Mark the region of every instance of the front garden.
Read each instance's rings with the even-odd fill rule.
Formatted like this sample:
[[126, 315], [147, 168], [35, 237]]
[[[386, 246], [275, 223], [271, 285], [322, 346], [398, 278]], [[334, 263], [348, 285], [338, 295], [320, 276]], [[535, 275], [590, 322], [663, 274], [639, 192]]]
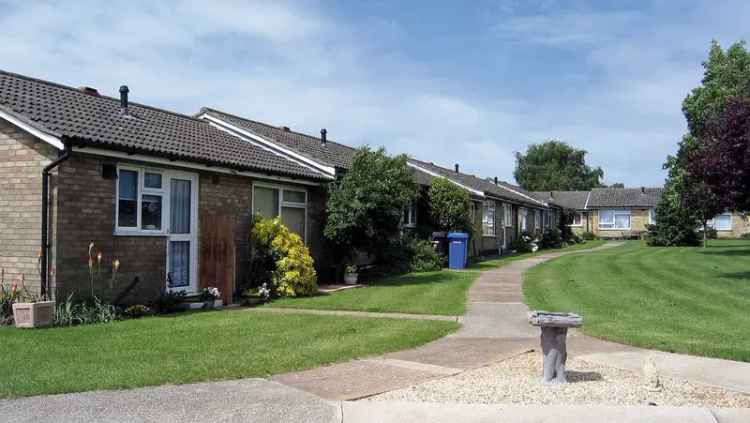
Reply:
[[649, 247], [639, 241], [628, 242], [625, 246], [588, 254], [570, 255], [541, 264], [526, 272], [524, 282], [524, 292], [527, 304], [532, 308], [556, 311], [570, 311], [582, 313], [585, 318], [583, 329], [585, 333], [594, 336], [647, 348], [744, 361], [750, 361], [750, 339], [748, 335], [748, 312], [750, 308], [750, 240], [710, 240], [707, 248], [695, 247]]
[[238, 309], [233, 310], [187, 313], [143, 318], [104, 324], [32, 330], [17, 330], [10, 327], [0, 328], [0, 391], [0, 397], [38, 395], [104, 389], [121, 389], [164, 384], [266, 376], [271, 374], [300, 370], [368, 355], [415, 347], [446, 335], [459, 327], [454, 322], [301, 315], [260, 315]]

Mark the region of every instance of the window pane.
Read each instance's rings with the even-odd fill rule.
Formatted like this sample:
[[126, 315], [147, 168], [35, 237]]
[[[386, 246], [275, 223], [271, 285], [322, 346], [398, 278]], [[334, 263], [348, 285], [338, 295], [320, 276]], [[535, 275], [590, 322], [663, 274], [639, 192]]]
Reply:
[[279, 191], [276, 189], [261, 187], [255, 187], [254, 198], [254, 213], [259, 214], [266, 218], [273, 218], [279, 216]]
[[282, 207], [282, 223], [293, 232], [299, 235], [304, 241], [305, 237], [305, 208], [287, 207]]
[[145, 230], [161, 230], [162, 210], [162, 196], [154, 195], [143, 195], [141, 202], [141, 228]]
[[118, 226], [123, 227], [137, 227], [137, 197], [138, 175], [137, 171], [125, 170], [120, 170], [118, 181], [119, 194], [118, 205]]
[[600, 223], [609, 224], [615, 223], [614, 222], [614, 211], [612, 210], [602, 210], [600, 213]]
[[171, 241], [169, 247], [169, 262], [168, 287], [172, 288], [189, 286], [190, 282], [190, 241]]
[[170, 231], [174, 234], [187, 234], [191, 232], [190, 222], [191, 222], [191, 180], [171, 179], [171, 189], [170, 200], [171, 204], [170, 215]]
[[301, 203], [305, 203], [305, 192], [298, 191], [284, 190], [283, 193], [283, 201], [288, 202]]
[[731, 228], [731, 215], [727, 214], [721, 214], [723, 215], [716, 216], [714, 219], [714, 223], [715, 229], [720, 230], [730, 230]]
[[615, 217], [615, 227], [619, 229], [626, 229], [630, 228], [630, 215], [628, 214], [616, 214]]
[[154, 189], [162, 189], [162, 175], [157, 173], [152, 173], [146, 172], [144, 178], [144, 187]]

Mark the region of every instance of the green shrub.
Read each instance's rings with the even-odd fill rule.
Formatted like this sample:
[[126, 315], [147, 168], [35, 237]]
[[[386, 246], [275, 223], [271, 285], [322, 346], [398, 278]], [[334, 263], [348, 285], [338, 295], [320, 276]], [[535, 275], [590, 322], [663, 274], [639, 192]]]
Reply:
[[415, 272], [424, 272], [440, 270], [442, 261], [431, 242], [419, 239], [412, 239], [406, 242], [407, 248], [407, 253], [409, 257], [410, 267], [410, 271]]
[[550, 228], [545, 230], [542, 236], [539, 246], [542, 248], [560, 248], [563, 242], [561, 230], [557, 228]]
[[513, 240], [510, 244], [510, 250], [515, 251], [519, 253], [523, 253], [534, 252], [538, 247], [534, 239], [531, 235], [524, 231], [517, 239]]
[[[711, 227], [707, 227], [706, 234], [706, 238], [709, 239], [715, 239], [718, 237], [716, 229], [715, 229]], [[698, 237], [702, 239], [703, 237], [703, 231], [702, 229], [698, 231]]]
[[167, 292], [169, 291], [163, 293], [154, 301], [154, 307], [157, 313], [164, 314], [172, 313], [184, 310], [183, 304], [186, 300], [187, 294], [183, 291], [177, 291]]
[[439, 231], [457, 231], [471, 233], [472, 227], [471, 204], [471, 200], [467, 191], [443, 177], [439, 177], [432, 180], [428, 193], [430, 210], [430, 214], [437, 225]]
[[251, 232], [251, 250], [262, 260], [269, 263], [272, 261], [273, 265], [264, 270], [270, 275], [271, 289], [274, 296], [299, 296], [312, 295], [317, 292], [317, 276], [314, 266], [314, 262], [308, 250], [301, 238], [282, 224], [280, 218], [268, 219], [256, 217]]
[[742, 239], [750, 239], [750, 232], [746, 233], [743, 233], [741, 236]]
[[589, 240], [594, 240], [596, 239], [596, 235], [594, 233], [590, 232], [586, 231], [588, 232], [584, 232], [581, 234], [581, 238], [584, 240], [591, 241]]

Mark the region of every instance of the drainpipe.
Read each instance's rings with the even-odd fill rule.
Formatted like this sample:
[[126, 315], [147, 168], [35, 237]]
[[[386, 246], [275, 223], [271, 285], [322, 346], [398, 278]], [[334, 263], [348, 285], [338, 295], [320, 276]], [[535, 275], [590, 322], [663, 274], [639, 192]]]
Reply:
[[40, 289], [42, 298], [46, 300], [49, 299], [48, 290], [48, 277], [49, 273], [48, 258], [49, 247], [48, 236], [48, 225], [49, 179], [49, 175], [50, 171], [69, 158], [73, 152], [70, 144], [66, 144], [63, 152], [58, 158], [43, 168], [42, 175], [42, 204], [41, 217], [42, 221], [41, 236], [41, 248], [40, 267], [41, 285]]

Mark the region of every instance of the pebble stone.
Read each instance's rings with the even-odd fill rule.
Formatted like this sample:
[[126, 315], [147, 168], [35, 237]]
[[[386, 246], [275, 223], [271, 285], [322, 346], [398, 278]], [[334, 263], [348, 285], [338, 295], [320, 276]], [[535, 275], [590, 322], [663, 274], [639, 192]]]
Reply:
[[644, 381], [643, 374], [590, 363], [577, 358], [569, 358], [567, 368], [568, 384], [545, 384], [541, 378], [542, 356], [537, 352], [529, 352], [489, 366], [469, 371], [453, 376], [429, 381], [419, 385], [370, 397], [368, 401], [392, 400], [418, 402], [445, 402], [475, 404], [556, 405], [637, 405], [750, 408], [750, 395], [673, 378], [661, 377], [661, 391], [650, 391]]

